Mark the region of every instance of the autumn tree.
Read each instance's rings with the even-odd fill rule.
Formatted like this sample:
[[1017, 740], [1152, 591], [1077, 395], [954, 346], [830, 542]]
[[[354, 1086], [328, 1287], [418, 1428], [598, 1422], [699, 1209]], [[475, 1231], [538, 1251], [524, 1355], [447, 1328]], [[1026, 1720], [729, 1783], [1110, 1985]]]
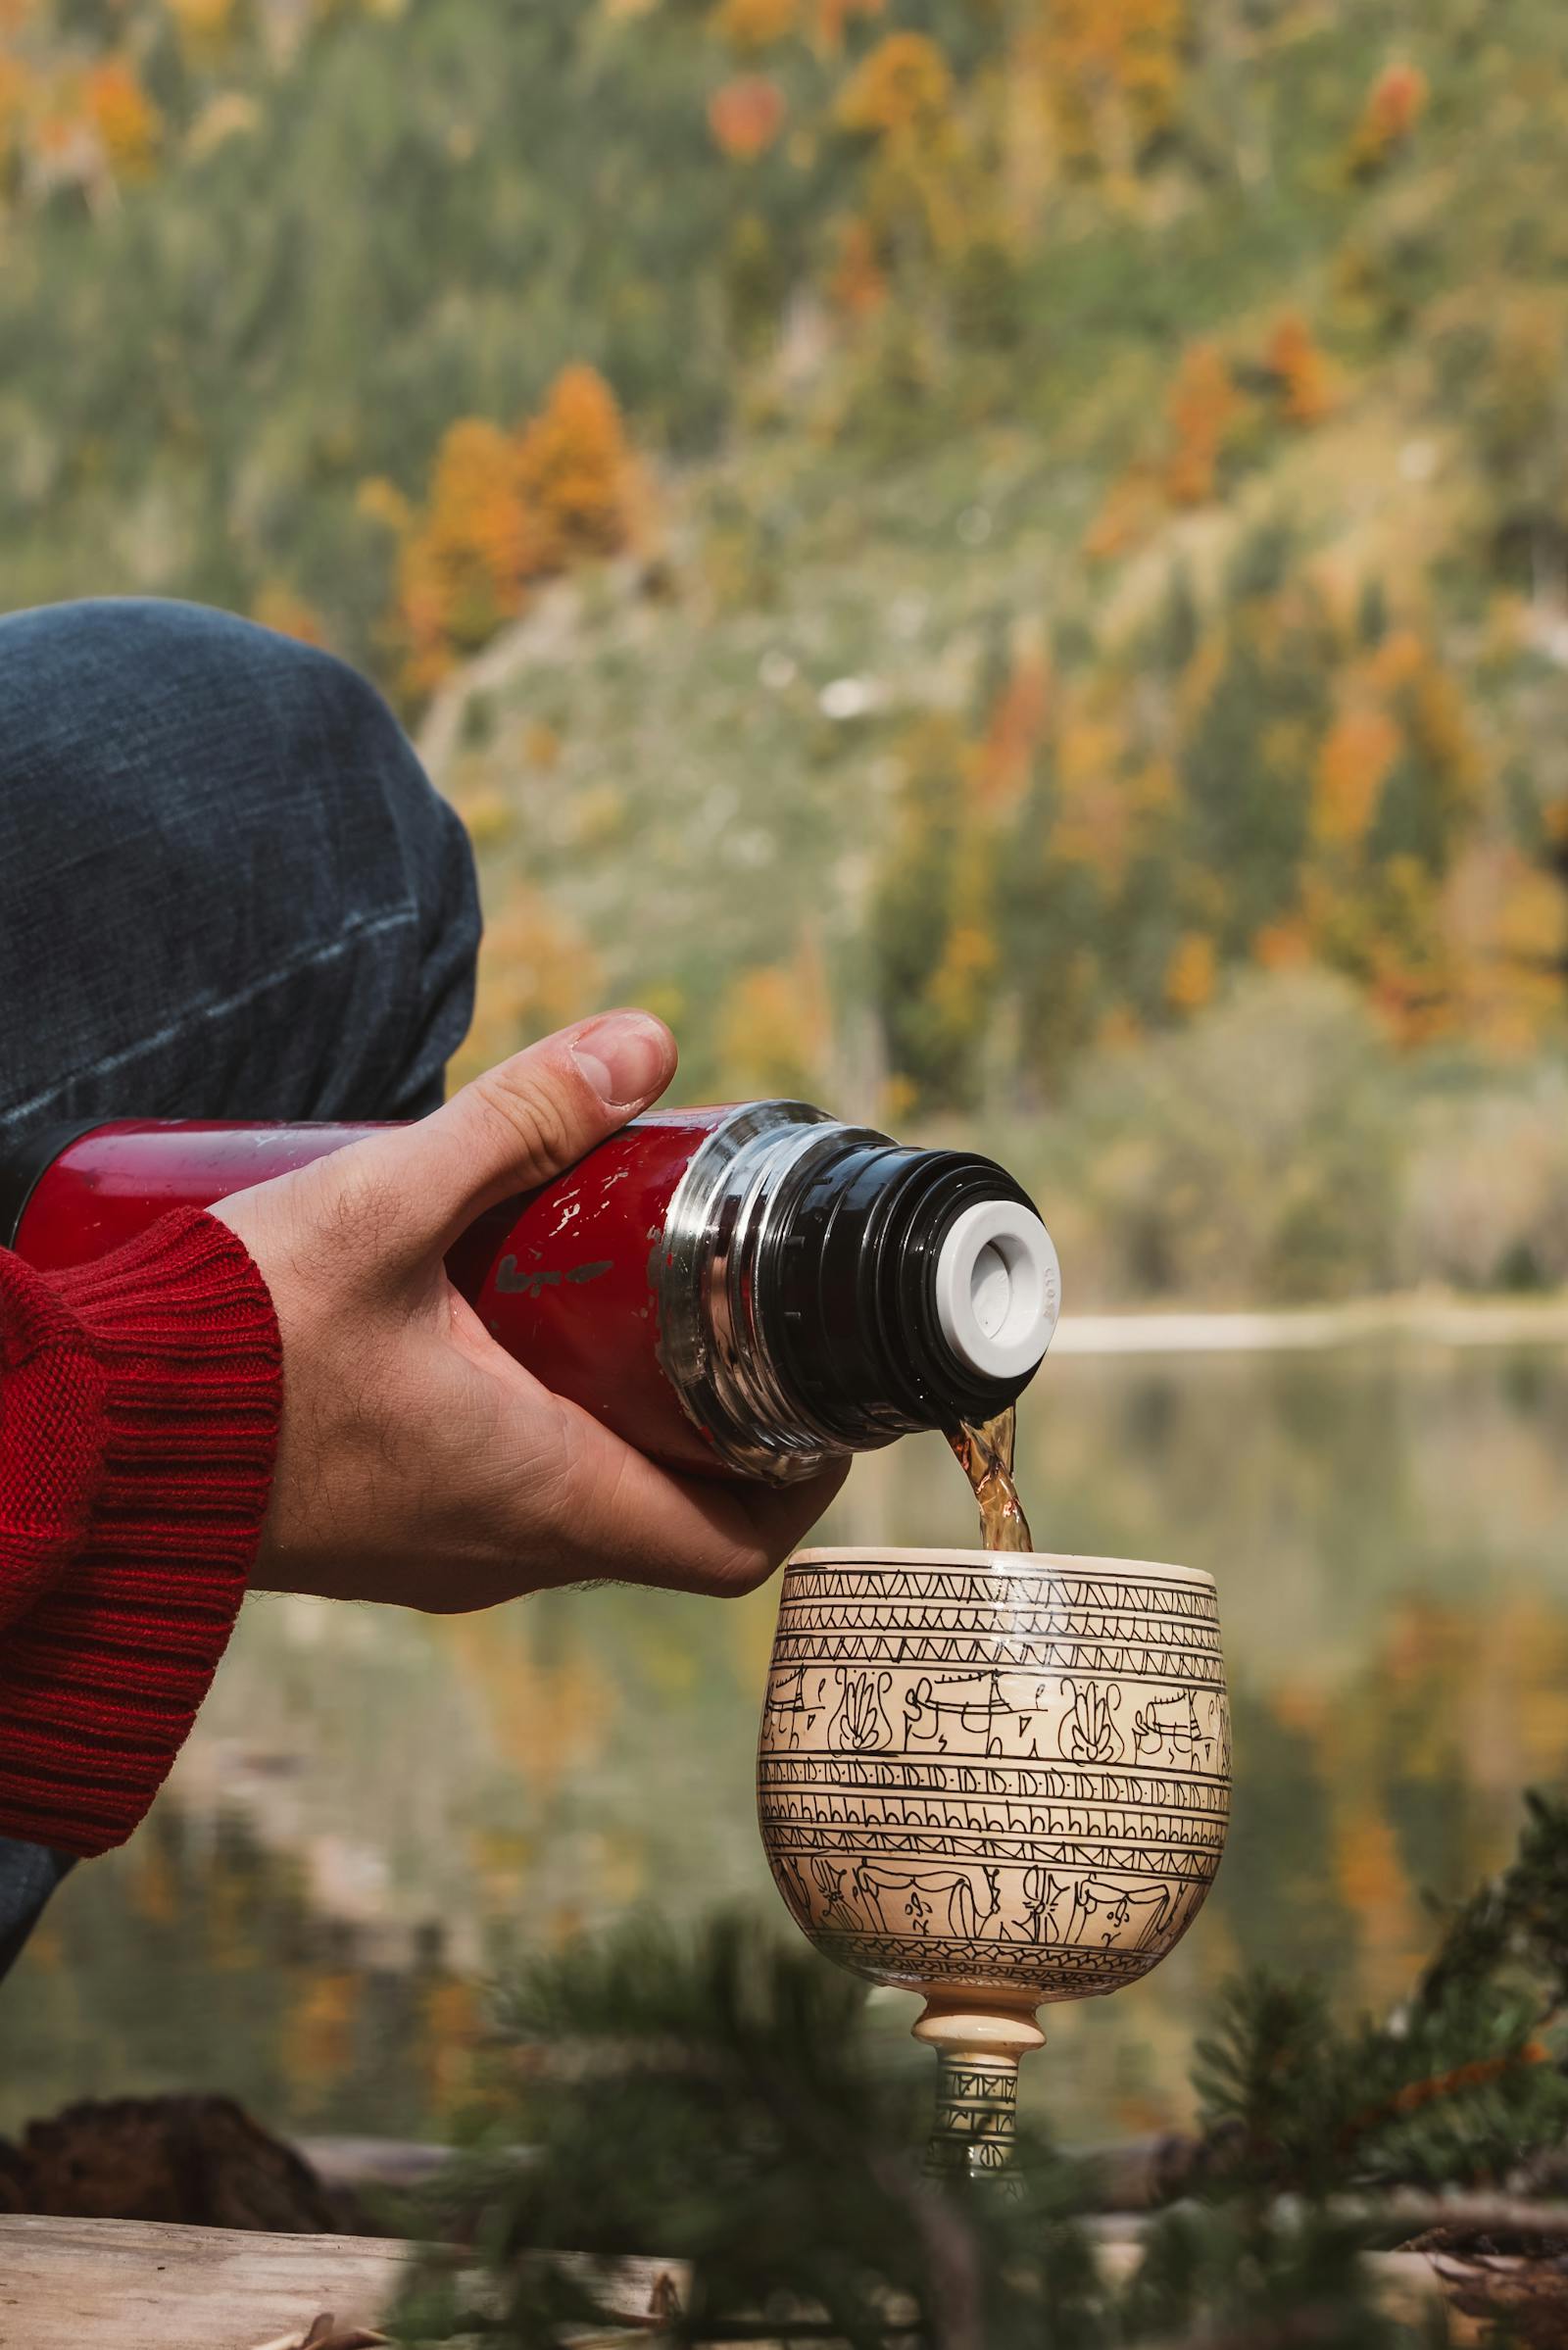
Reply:
[[642, 513], [643, 486], [612, 393], [594, 369], [577, 365], [559, 375], [540, 414], [514, 433], [482, 418], [463, 418], [449, 428], [438, 449], [425, 507], [403, 521], [399, 563], [397, 625], [407, 649], [405, 683], [415, 696], [430, 691], [457, 657], [482, 647], [502, 624], [521, 612], [530, 585], [585, 560], [616, 554], [633, 542]]
[[1428, 81], [1420, 68], [1409, 62], [1393, 63], [1380, 73], [1368, 91], [1349, 145], [1348, 160], [1349, 171], [1358, 177], [1368, 177], [1382, 170], [1410, 139], [1425, 111], [1428, 97]]
[[1035, 27], [1025, 38], [1026, 58], [1039, 77], [1058, 150], [1070, 168], [1132, 172], [1149, 146], [1173, 121], [1180, 91], [1188, 30], [1185, 0], [1039, 0]]

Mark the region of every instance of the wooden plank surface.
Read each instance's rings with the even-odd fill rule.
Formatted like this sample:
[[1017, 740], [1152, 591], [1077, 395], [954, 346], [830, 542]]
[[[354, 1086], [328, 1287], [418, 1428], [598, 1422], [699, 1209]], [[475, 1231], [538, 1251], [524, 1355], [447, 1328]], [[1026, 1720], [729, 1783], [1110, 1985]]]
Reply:
[[395, 2304], [410, 2247], [394, 2240], [311, 2234], [277, 2235], [141, 2223], [3, 2216], [0, 2220], [0, 2343], [4, 2350], [249, 2350], [296, 2330], [302, 2334], [318, 2313], [331, 2311], [340, 2324], [377, 2325]]
[[[340, 2326], [384, 2324], [395, 2305], [411, 2246], [387, 2239], [321, 2235], [276, 2235], [142, 2223], [0, 2216], [0, 2350], [251, 2350], [303, 2334], [318, 2315], [330, 2311]], [[652, 2344], [659, 2330], [649, 2325], [687, 2297], [690, 2277], [683, 2264], [636, 2259], [591, 2263], [571, 2254], [554, 2257], [597, 2272], [608, 2309], [637, 2330], [614, 2338]], [[1373, 2254], [1368, 2259], [1386, 2312], [1414, 2325], [1446, 2302], [1442, 2266], [1419, 2254]], [[1097, 2232], [1100, 2259], [1112, 2277], [1130, 2274], [1142, 2252], [1141, 2231], [1113, 2222]], [[1482, 2321], [1461, 2316], [1448, 2305], [1449, 2339], [1456, 2347], [1481, 2341]]]

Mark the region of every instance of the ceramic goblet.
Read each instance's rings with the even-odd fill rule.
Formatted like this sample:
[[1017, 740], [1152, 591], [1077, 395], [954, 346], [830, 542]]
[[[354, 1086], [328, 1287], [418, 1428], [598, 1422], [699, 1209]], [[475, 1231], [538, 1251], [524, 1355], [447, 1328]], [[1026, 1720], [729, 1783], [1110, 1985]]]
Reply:
[[767, 1861], [794, 1919], [820, 1950], [864, 1977], [925, 1995], [914, 2032], [939, 2054], [939, 2089], [932, 2164], [983, 2173], [1004, 2167], [1013, 2141], [1019, 2057], [1045, 2042], [1035, 2012], [1045, 2004], [1109, 1993], [1137, 1981], [1172, 1949], [1200, 1906], [1219, 1864], [1228, 1816], [1230, 1735], [1213, 1579], [1183, 1567], [1038, 1553], [862, 1547], [800, 1552], [787, 1567], [760, 1739], [759, 1811]]

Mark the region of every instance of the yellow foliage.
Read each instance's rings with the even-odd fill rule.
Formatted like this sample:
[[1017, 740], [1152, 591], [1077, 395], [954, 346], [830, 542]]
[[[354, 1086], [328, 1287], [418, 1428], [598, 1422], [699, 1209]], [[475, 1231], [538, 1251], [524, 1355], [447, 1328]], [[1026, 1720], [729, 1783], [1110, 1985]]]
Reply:
[[467, 2093], [484, 2020], [480, 1996], [471, 1983], [458, 1977], [441, 1976], [425, 1987], [421, 2001], [420, 2032], [421, 2072], [432, 2108], [449, 2112], [457, 2100]]
[[712, 29], [732, 46], [741, 50], [758, 50], [771, 46], [800, 29], [801, 0], [721, 0], [711, 20]]
[[1371, 707], [1347, 710], [1334, 721], [1320, 749], [1316, 767], [1312, 815], [1314, 836], [1324, 844], [1349, 846], [1363, 840], [1374, 818], [1382, 789], [1398, 757], [1403, 740], [1399, 727], [1384, 709]]
[[587, 1646], [566, 1647], [565, 1652], [536, 1651], [531, 1640], [516, 1629], [516, 1618], [502, 1631], [479, 1614], [442, 1618], [439, 1633], [454, 1654], [476, 1702], [475, 1710], [495, 1747], [539, 1800], [600, 1759], [615, 1712], [614, 1691], [599, 1653]]
[[358, 1977], [348, 1971], [322, 1971], [308, 1978], [283, 2026], [281, 2055], [285, 2077], [318, 2094], [321, 2086], [346, 2071], [352, 2058], [356, 2017], [360, 2009], [363, 1986]]
[[1461, 804], [1473, 804], [1481, 783], [1482, 761], [1460, 688], [1453, 677], [1431, 655], [1423, 661], [1402, 706], [1411, 737], [1427, 760]]
[[1351, 1774], [1335, 1832], [1335, 1862], [1339, 1895], [1359, 1922], [1370, 1961], [1388, 1973], [1409, 1962], [1419, 1918], [1396, 1836], [1367, 1773]]
[[380, 522], [400, 535], [410, 528], [414, 519], [414, 512], [409, 500], [395, 484], [383, 476], [367, 477], [358, 486], [355, 497], [356, 511], [361, 514]]
[[498, 787], [491, 787], [470, 798], [455, 799], [455, 804], [475, 848], [482, 851], [494, 847], [507, 838], [514, 828], [516, 812], [506, 793]]
[[1507, 1053], [1529, 1052], [1561, 1023], [1561, 973], [1568, 945], [1568, 903], [1556, 878], [1510, 846], [1477, 843], [1458, 860], [1444, 900], [1444, 918], [1456, 972], [1455, 1022], [1491, 1051]]
[[1118, 769], [1126, 747], [1118, 721], [1069, 707], [1054, 736], [1059, 808], [1047, 839], [1047, 856], [1053, 863], [1084, 865], [1113, 886], [1124, 872], [1133, 835], [1133, 808]]
[[851, 131], [885, 138], [915, 135], [941, 124], [953, 101], [952, 72], [940, 47], [926, 35], [906, 30], [887, 35], [863, 60], [839, 95], [837, 113], [842, 126]]
[[193, 120], [185, 139], [185, 154], [193, 160], [201, 160], [214, 153], [231, 138], [255, 132], [263, 122], [262, 111], [254, 99], [241, 91], [227, 90], [216, 94]]
[[758, 967], [744, 973], [728, 991], [717, 1041], [726, 1088], [735, 1088], [737, 1097], [778, 1095], [808, 1099], [819, 1090], [830, 1041], [831, 1023], [818, 957], [808, 948], [789, 964]]
[[1051, 122], [1062, 151], [1069, 161], [1130, 171], [1143, 148], [1172, 118], [1181, 80], [1188, 27], [1184, 0], [1038, 0], [1037, 33], [1027, 45], [1036, 63]]
[[979, 1030], [990, 995], [990, 981], [999, 961], [999, 947], [993, 934], [976, 923], [958, 922], [950, 930], [942, 958], [928, 984], [928, 999], [947, 1030], [956, 1035], [972, 1035]]
[[1496, 941], [1503, 955], [1547, 974], [1553, 995], [1560, 993], [1560, 974], [1568, 949], [1568, 903], [1554, 876], [1515, 855], [1497, 912]]
[[762, 74], [748, 74], [727, 82], [713, 93], [707, 108], [710, 129], [716, 145], [730, 159], [749, 163], [767, 151], [776, 141], [788, 114], [784, 94], [776, 82]]
[[234, 0], [165, 0], [178, 31], [181, 46], [194, 57], [206, 57], [220, 48], [233, 23]]
[[150, 173], [163, 133], [163, 117], [143, 89], [133, 68], [124, 60], [109, 59], [89, 70], [83, 84], [83, 110], [98, 137], [111, 170], [121, 178], [135, 179]]
[[1191, 344], [1183, 356], [1166, 407], [1171, 439], [1164, 469], [1165, 491], [1174, 504], [1186, 507], [1204, 503], [1214, 495], [1218, 463], [1227, 439], [1239, 417], [1242, 402], [1225, 359], [1212, 342]]
[[576, 926], [532, 886], [516, 882], [498, 911], [489, 915], [479, 953], [475, 1014], [469, 1034], [454, 1064], [454, 1083], [464, 1082], [538, 1037], [593, 1010], [600, 1002], [603, 982], [598, 959]]
[[1217, 965], [1214, 942], [1206, 933], [1192, 931], [1184, 935], [1173, 955], [1166, 974], [1165, 987], [1166, 999], [1173, 1010], [1192, 1013], [1212, 1001], [1217, 981]]
[[268, 582], [261, 587], [252, 605], [252, 617], [264, 626], [312, 646], [326, 647], [328, 640], [324, 621], [315, 608], [281, 582]]

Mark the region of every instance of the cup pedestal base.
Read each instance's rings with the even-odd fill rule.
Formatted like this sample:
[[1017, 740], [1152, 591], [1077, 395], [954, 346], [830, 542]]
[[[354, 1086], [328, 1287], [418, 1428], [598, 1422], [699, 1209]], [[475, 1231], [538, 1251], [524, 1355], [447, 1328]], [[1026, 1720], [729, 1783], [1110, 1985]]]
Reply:
[[971, 1994], [933, 1994], [912, 2030], [913, 2035], [935, 2049], [939, 2065], [936, 2109], [926, 2167], [934, 2176], [987, 2176], [1007, 2171], [1015, 2147], [1018, 2066], [1021, 2057], [1046, 2043], [1031, 2008], [981, 2010]]

